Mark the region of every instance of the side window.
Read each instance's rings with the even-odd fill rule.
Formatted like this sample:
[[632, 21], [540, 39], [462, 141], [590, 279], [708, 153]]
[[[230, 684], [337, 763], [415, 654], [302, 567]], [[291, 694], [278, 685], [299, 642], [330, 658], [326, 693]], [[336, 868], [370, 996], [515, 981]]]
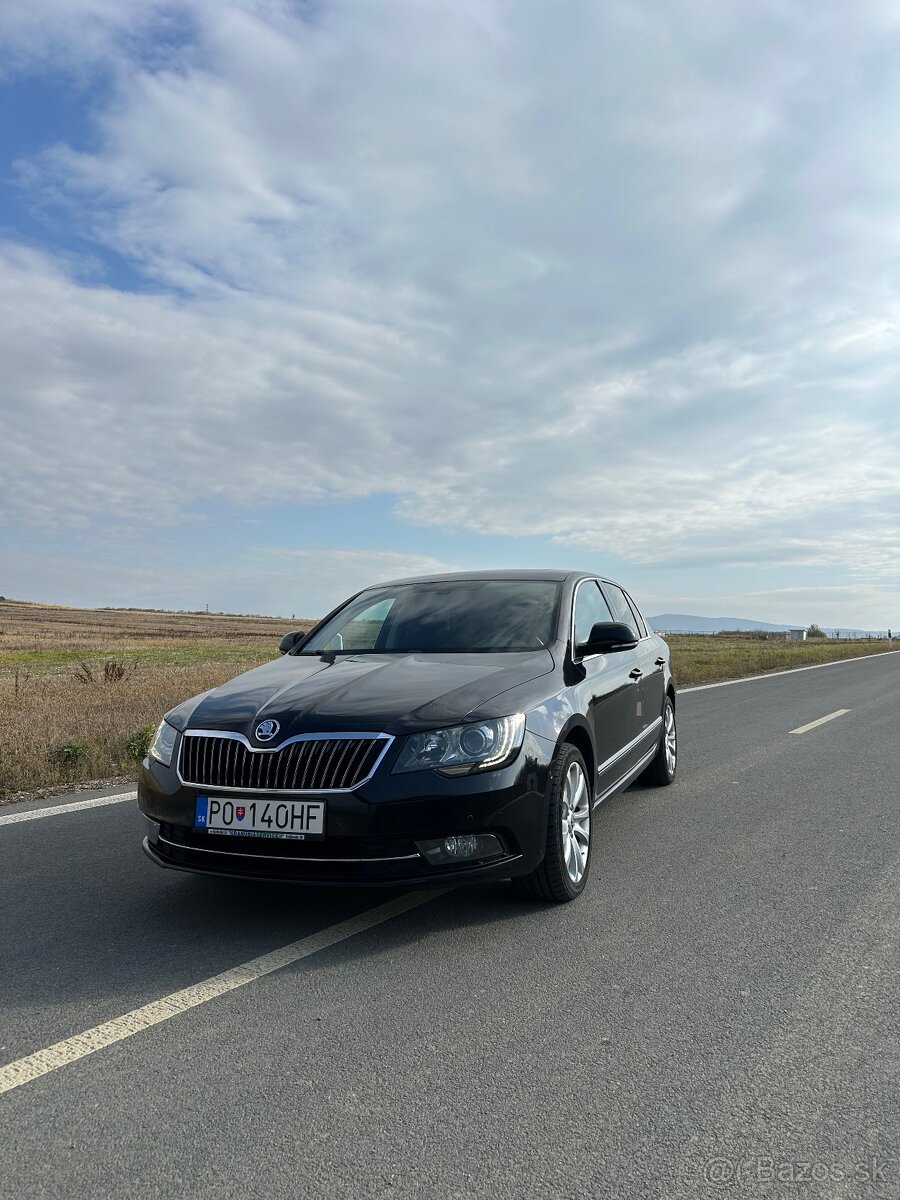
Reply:
[[647, 636], [648, 630], [646, 624], [637, 606], [631, 597], [627, 593], [623, 593], [629, 604], [637, 624], [636, 627], [641, 637]]
[[587, 641], [594, 624], [601, 622], [608, 622], [614, 619], [604, 597], [595, 581], [590, 580], [582, 582], [578, 587], [575, 604], [575, 645], [577, 646]]
[[625, 624], [639, 634], [640, 627], [628, 601], [621, 589], [614, 584], [604, 583], [603, 588], [615, 621]]

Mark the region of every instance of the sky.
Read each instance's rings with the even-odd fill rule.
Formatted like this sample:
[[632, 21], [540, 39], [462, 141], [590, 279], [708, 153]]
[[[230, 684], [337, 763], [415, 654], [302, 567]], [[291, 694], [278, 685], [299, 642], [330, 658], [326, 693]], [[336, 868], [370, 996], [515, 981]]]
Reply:
[[865, 628], [900, 627], [900, 152], [900, 11], [892, 0], [671, 0], [452, 0], [4, 0], [0, 7], [0, 594], [24, 599], [317, 616], [359, 587], [392, 577], [450, 569], [551, 566], [595, 570], [621, 580], [650, 614], [664, 611]]

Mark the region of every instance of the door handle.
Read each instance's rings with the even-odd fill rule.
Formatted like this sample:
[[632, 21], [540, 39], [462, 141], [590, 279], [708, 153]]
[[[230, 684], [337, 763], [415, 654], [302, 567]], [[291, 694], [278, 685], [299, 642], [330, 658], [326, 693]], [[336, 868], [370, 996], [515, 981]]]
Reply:
[[663, 667], [666, 660], [662, 657], [660, 657], [655, 660], [655, 665], [658, 667]]
[[643, 672], [639, 668], [635, 667], [629, 674], [629, 678], [633, 680], [637, 680], [642, 676]]

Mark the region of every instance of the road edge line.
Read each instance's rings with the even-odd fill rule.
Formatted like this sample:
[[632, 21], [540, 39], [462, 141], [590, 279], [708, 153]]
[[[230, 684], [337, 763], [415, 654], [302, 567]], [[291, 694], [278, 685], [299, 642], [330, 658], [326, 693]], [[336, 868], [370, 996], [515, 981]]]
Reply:
[[244, 986], [447, 893], [449, 888], [409, 893], [215, 975], [0, 1067], [0, 1095], [25, 1085], [107, 1047]]
[[80, 801], [76, 801], [65, 804], [49, 806], [42, 808], [3, 815], [0, 809], [0, 826], [4, 825], [20, 823], [25, 821], [119, 803], [123, 803], [137, 798], [136, 789], [132, 791]]
[[833, 661], [774, 671], [762, 674], [704, 684], [688, 685], [681, 687], [676, 686], [679, 695], [715, 688], [768, 679], [786, 675], [874, 659], [881, 659], [900, 652], [900, 650], [890, 650], [877, 653], [850, 657]]

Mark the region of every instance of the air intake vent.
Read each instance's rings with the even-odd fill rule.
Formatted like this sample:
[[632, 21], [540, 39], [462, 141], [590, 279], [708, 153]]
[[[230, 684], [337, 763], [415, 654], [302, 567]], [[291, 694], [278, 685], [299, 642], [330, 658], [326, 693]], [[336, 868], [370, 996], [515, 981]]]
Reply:
[[392, 740], [389, 736], [355, 735], [323, 736], [305, 735], [287, 742], [275, 749], [253, 750], [241, 736], [206, 733], [198, 734], [189, 732], [182, 736], [179, 765], [182, 781], [193, 786], [254, 791], [313, 791], [348, 790], [358, 786], [369, 778]]

